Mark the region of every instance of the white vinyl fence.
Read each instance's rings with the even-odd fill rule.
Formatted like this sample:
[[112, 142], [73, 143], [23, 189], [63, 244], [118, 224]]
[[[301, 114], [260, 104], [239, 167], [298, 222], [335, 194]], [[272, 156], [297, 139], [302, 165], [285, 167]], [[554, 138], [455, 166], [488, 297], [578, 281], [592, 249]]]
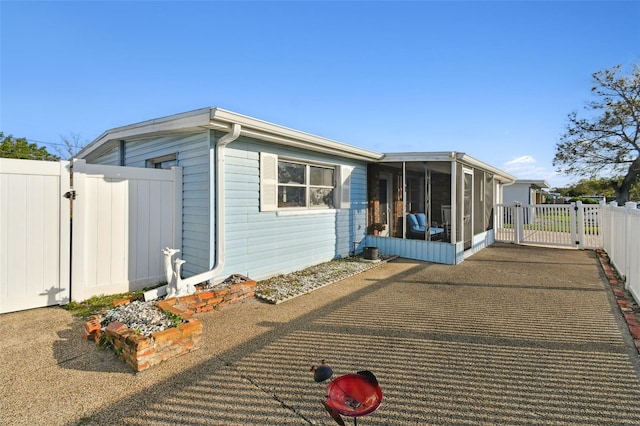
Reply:
[[54, 162], [0, 159], [0, 313], [9, 312], [56, 304], [68, 297], [70, 242], [69, 201], [60, 196], [69, 190], [68, 162]]
[[615, 202], [608, 205], [604, 205], [602, 211], [602, 219], [601, 224], [603, 236], [603, 248], [608, 255], [612, 264], [625, 281], [625, 288], [630, 291], [636, 301], [640, 303], [640, 211], [633, 202], [627, 203], [625, 207], [618, 207]]
[[[50, 162], [8, 159], [0, 159], [0, 313], [65, 303], [71, 300], [81, 301], [98, 294], [111, 294], [139, 289], [164, 280], [161, 249], [166, 246], [181, 247], [182, 173], [180, 167], [167, 170], [91, 165], [79, 159], [72, 162]], [[73, 187], [71, 183], [71, 169], [73, 169]]]
[[495, 239], [499, 241], [513, 242], [517, 244], [531, 244], [580, 248], [597, 248], [602, 247], [600, 222], [601, 206], [584, 204], [578, 202], [567, 205], [541, 204], [532, 205], [526, 204], [518, 204], [508, 205], [500, 204], [496, 206]]

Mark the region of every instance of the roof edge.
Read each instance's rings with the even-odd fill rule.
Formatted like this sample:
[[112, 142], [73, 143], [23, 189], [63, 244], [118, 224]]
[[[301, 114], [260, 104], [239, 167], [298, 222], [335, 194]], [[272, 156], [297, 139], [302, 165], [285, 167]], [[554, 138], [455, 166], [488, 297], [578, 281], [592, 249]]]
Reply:
[[83, 158], [94, 153], [99, 152], [100, 148], [111, 142], [119, 140], [136, 139], [174, 133], [208, 130], [230, 131], [233, 124], [241, 124], [241, 135], [263, 140], [278, 144], [355, 159], [371, 161], [380, 159], [382, 154], [283, 126], [216, 107], [209, 107], [144, 121], [108, 130], [82, 149], [77, 156]]
[[443, 152], [417, 152], [395, 153], [385, 153], [382, 162], [394, 162], [439, 161], [456, 161], [488, 171], [499, 177], [501, 181], [510, 182], [514, 182], [517, 178], [506, 172], [464, 153], [452, 151], [445, 151]]

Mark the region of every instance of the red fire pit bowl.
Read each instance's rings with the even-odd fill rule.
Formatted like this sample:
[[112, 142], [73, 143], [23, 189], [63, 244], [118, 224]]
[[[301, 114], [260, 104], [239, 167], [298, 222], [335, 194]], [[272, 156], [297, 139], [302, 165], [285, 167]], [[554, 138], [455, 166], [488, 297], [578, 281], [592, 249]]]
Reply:
[[366, 415], [376, 410], [382, 401], [383, 396], [381, 388], [377, 384], [373, 383], [364, 376], [357, 374], [346, 374], [335, 379], [327, 386], [327, 404], [341, 414], [350, 417], [358, 417]]

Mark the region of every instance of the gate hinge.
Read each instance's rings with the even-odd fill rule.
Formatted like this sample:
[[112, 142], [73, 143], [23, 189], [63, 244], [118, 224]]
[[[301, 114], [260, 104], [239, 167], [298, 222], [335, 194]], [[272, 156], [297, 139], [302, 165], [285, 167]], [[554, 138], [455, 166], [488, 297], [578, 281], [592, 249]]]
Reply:
[[64, 198], [71, 199], [71, 200], [75, 200], [77, 195], [75, 190], [70, 190], [64, 194]]

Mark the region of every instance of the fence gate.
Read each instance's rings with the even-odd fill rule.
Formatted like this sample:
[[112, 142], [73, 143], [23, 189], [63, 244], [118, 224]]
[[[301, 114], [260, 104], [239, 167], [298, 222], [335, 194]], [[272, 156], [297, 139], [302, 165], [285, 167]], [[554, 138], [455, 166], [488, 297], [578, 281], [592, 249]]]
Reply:
[[509, 205], [499, 204], [496, 209], [496, 222], [495, 233], [497, 241], [512, 242], [518, 244], [528, 244], [569, 247], [582, 249], [587, 248], [598, 248], [602, 246], [600, 232], [600, 223], [601, 205], [584, 205], [580, 202], [568, 205], [536, 204], [538, 205], [520, 204]]
[[[7, 159], [0, 159], [0, 313], [4, 313], [67, 303], [70, 299], [80, 301], [99, 294], [111, 294], [133, 290], [164, 280], [161, 251], [164, 246], [181, 247], [182, 168], [166, 170], [108, 166], [86, 164], [83, 160], [53, 162]], [[71, 182], [70, 165], [73, 169], [73, 188]]]
[[0, 159], [0, 313], [15, 311], [59, 304], [68, 296], [70, 247], [69, 242], [69, 201], [61, 196], [69, 189], [69, 162], [53, 162], [7, 159]]

